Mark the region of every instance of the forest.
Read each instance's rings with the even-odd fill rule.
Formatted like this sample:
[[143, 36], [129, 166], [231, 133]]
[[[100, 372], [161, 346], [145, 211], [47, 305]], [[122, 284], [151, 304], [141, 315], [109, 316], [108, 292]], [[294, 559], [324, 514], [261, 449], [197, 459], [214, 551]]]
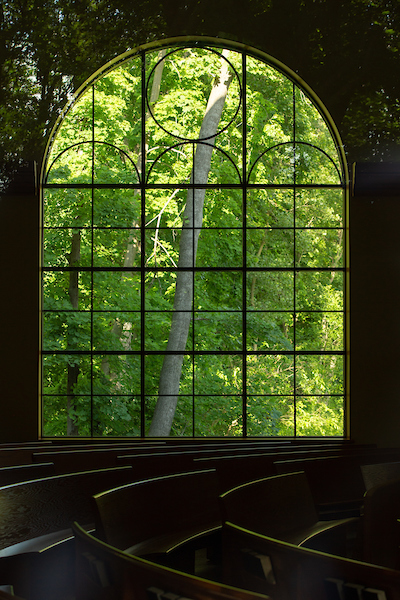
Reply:
[[341, 155], [328, 121], [307, 92], [274, 65], [236, 49], [195, 44], [142, 50], [112, 61], [72, 98], [51, 139], [47, 155], [43, 203], [43, 327], [43, 429], [45, 436], [343, 436], [345, 300], [344, 174]]

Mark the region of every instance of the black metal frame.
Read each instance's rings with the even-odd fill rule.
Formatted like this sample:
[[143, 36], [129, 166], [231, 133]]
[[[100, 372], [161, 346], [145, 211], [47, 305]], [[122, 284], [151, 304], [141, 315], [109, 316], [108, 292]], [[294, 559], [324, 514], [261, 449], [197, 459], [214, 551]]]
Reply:
[[[293, 274], [293, 311], [283, 310], [274, 312], [296, 313], [296, 275], [302, 271], [323, 272], [337, 271], [342, 274], [346, 286], [346, 263], [341, 267], [328, 267], [316, 268], [295, 266], [295, 260], [292, 267], [247, 267], [246, 252], [246, 235], [248, 230], [246, 222], [246, 212], [247, 192], [251, 189], [283, 189], [292, 190], [294, 199], [294, 218], [293, 227], [287, 228], [293, 231], [294, 251], [295, 256], [296, 231], [309, 228], [296, 227], [296, 192], [305, 189], [343, 189], [344, 203], [346, 195], [346, 169], [340, 150], [336, 161], [322, 149], [310, 143], [296, 140], [296, 104], [295, 91], [299, 84], [293, 80], [293, 137], [291, 141], [277, 144], [264, 150], [249, 169], [246, 163], [247, 150], [246, 127], [243, 127], [242, 154], [242, 177], [236, 165], [238, 183], [204, 184], [198, 187], [194, 184], [157, 184], [149, 182], [153, 167], [164, 153], [183, 144], [192, 146], [194, 152], [196, 143], [207, 143], [207, 141], [179, 138], [178, 142], [161, 153], [148, 171], [145, 177], [140, 175], [146, 173], [145, 154], [142, 154], [141, 174], [127, 153], [122, 149], [109, 145], [124, 153], [131, 163], [137, 178], [137, 183], [122, 184], [106, 183], [96, 183], [94, 177], [94, 158], [96, 145], [105, 143], [96, 141], [94, 136], [95, 118], [94, 81], [89, 82], [85, 89], [91, 86], [93, 91], [92, 106], [92, 141], [79, 142], [61, 151], [45, 170], [42, 186], [45, 194], [45, 189], [90, 189], [92, 197], [92, 224], [89, 228], [92, 232], [96, 229], [93, 224], [94, 193], [96, 189], [135, 189], [141, 194], [142, 214], [144, 214], [147, 189], [189, 189], [199, 187], [209, 189], [238, 189], [242, 191], [243, 199], [243, 223], [241, 228], [243, 243], [243, 263], [241, 268], [231, 267], [193, 267], [193, 272], [210, 271], [219, 272], [223, 270], [242, 273], [242, 305], [241, 309], [242, 317], [242, 349], [238, 351], [203, 351], [191, 349], [186, 350], [184, 354], [191, 357], [194, 370], [194, 357], [200, 355], [220, 355], [227, 354], [242, 357], [242, 400], [243, 436], [247, 437], [247, 396], [246, 392], [247, 370], [247, 357], [253, 355], [285, 355], [293, 357], [294, 378], [293, 391], [294, 415], [294, 436], [296, 436], [296, 360], [298, 356], [315, 355], [337, 355], [342, 357], [345, 372], [347, 368], [345, 340], [343, 346], [343, 351], [296, 351], [296, 328], [294, 324], [294, 349], [290, 351], [249, 351], [246, 347], [247, 314], [246, 303], [246, 274], [254, 272], [289, 272]], [[280, 146], [286, 145], [292, 148], [294, 155], [298, 144], [310, 146], [324, 154], [335, 166], [340, 183], [304, 184], [296, 184], [296, 169], [294, 165], [292, 184], [258, 184], [249, 182], [255, 164], [268, 152]], [[48, 183], [48, 177], [56, 161], [64, 152], [81, 143], [90, 144], [92, 149], [91, 183]], [[141, 300], [141, 350], [127, 350], [126, 354], [139, 356], [143, 374], [147, 355], [163, 355], [168, 351], [154, 351], [146, 350], [144, 320], [146, 315], [144, 282], [146, 273], [176, 271], [174, 267], [151, 267], [145, 264], [145, 253], [142, 252], [140, 267], [130, 267], [124, 270], [141, 274], [142, 289]], [[89, 356], [92, 364], [92, 386], [90, 395], [92, 431], [93, 436], [93, 395], [101, 396], [93, 393], [93, 357], [100, 355], [124, 355], [119, 350], [106, 352], [93, 350], [93, 316], [97, 311], [93, 310], [93, 275], [92, 277], [91, 340], [91, 351], [77, 350], [42, 350], [42, 355], [82, 355]], [[136, 56], [142, 60], [142, 148], [146, 135], [146, 122], [144, 115], [152, 109], [147, 99], [150, 76], [146, 79], [146, 47], [125, 56], [124, 61]], [[42, 272], [61, 272], [75, 271], [92, 273], [109, 271], [123, 272], [125, 267], [95, 267], [94, 260], [93, 235], [91, 265], [76, 267], [42, 266]], [[240, 87], [241, 101], [236, 114], [241, 111], [244, 124], [246, 117], [246, 51], [242, 50], [242, 76], [236, 73]], [[146, 393], [143, 375], [141, 381], [141, 437], [145, 437], [145, 413]], [[189, 42], [185, 39], [180, 45], [175, 42], [173, 48], [168, 55], [185, 46], [198, 47], [201, 41]], [[141, 219], [141, 240], [145, 241], [146, 229], [144, 219]], [[219, 55], [219, 49], [205, 43], [203, 48]], [[191, 435], [195, 436], [195, 412], [194, 408], [195, 396], [193, 391], [193, 428]], [[340, 147], [340, 140], [335, 136], [330, 123], [328, 123], [335, 141], [336, 147]], [[346, 322], [344, 317], [344, 327], [343, 336], [346, 340]], [[113, 67], [106, 67], [103, 73], [107, 73]], [[343, 381], [345, 387], [347, 376], [344, 372]], [[292, 74], [284, 72], [288, 79], [292, 78]], [[114, 229], [130, 229], [127, 227], [115, 227]], [[54, 141], [57, 131], [57, 127], [52, 137]], [[49, 160], [51, 144], [46, 159]], [[323, 226], [324, 231], [331, 228]], [[225, 151], [219, 149], [229, 158]], [[343, 389], [343, 397], [347, 393]], [[343, 228], [347, 229], [346, 221]], [[194, 316], [195, 308], [191, 310]]]

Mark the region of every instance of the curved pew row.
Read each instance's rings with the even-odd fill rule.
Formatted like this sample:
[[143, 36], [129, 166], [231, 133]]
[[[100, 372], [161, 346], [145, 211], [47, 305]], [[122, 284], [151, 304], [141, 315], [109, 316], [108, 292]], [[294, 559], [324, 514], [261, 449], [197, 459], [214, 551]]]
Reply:
[[132, 480], [132, 468], [128, 466], [48, 477], [7, 486], [0, 487], [0, 585], [13, 585], [16, 594], [29, 600], [60, 599], [63, 593], [66, 598], [72, 586], [73, 540], [71, 525], [77, 519], [89, 529], [94, 527], [93, 495], [108, 488], [120, 485]]
[[215, 469], [190, 472], [178, 473], [127, 484], [95, 495], [94, 499], [96, 507], [96, 534], [107, 543], [132, 555], [141, 556], [194, 573], [199, 573], [200, 565], [204, 565], [204, 556], [220, 558], [220, 533], [222, 524], [220, 515], [218, 482]]
[[75, 522], [73, 527], [76, 539], [76, 582], [76, 600], [119, 600], [123, 598], [132, 598], [139, 600], [268, 600], [268, 596], [251, 592], [220, 583], [204, 579], [163, 566], [155, 564], [142, 558], [132, 556], [108, 545], [89, 534]]
[[274, 464], [277, 473], [281, 474], [298, 471], [305, 471], [320, 517], [328, 519], [359, 515], [366, 487], [362, 473], [362, 465], [400, 460], [400, 449], [396, 448], [367, 449], [361, 450], [357, 447], [355, 452], [346, 454], [314, 457], [310, 456], [298, 456], [284, 459], [277, 457]]
[[310, 549], [304, 548], [247, 530], [231, 523], [225, 523], [223, 530], [223, 562], [224, 582], [256, 592], [269, 594], [276, 600], [339, 600], [356, 598], [362, 600], [400, 600], [400, 572], [372, 564], [344, 558]]
[[358, 537], [359, 523], [359, 518], [347, 518], [328, 520], [320, 520], [316, 510], [314, 500], [304, 472], [298, 472], [272, 476], [243, 484], [225, 493], [220, 496], [222, 516], [224, 522], [231, 522], [250, 530], [301, 546], [309, 547], [348, 557], [353, 552], [352, 543]]

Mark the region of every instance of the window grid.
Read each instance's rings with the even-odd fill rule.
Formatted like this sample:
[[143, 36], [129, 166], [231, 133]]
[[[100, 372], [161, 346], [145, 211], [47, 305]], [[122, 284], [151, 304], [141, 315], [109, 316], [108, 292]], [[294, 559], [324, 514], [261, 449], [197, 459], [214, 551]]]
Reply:
[[[242, 347], [240, 351], [216, 350], [199, 350], [195, 348], [196, 323], [195, 318], [196, 307], [192, 302], [192, 346], [184, 351], [185, 356], [191, 357], [192, 373], [192, 436], [196, 434], [196, 399], [203, 396], [196, 391], [195, 358], [201, 356], [238, 356], [242, 362], [242, 436], [250, 435], [247, 430], [247, 415], [248, 395], [253, 398], [258, 396], [248, 391], [248, 358], [252, 356], [293, 356], [293, 436], [297, 435], [296, 415], [298, 398], [344, 396], [344, 389], [342, 394], [297, 394], [296, 360], [308, 356], [344, 357], [345, 350], [297, 350], [297, 332], [296, 317], [302, 313], [315, 313], [338, 314], [337, 310], [307, 310], [298, 308], [296, 279], [301, 272], [324, 273], [345, 273], [345, 267], [309, 267], [297, 266], [294, 259], [292, 267], [249, 267], [247, 263], [247, 238], [250, 231], [262, 230], [262, 227], [252, 227], [247, 225], [247, 195], [249, 190], [291, 190], [293, 194], [293, 227], [275, 227], [270, 230], [293, 230], [293, 260], [296, 255], [296, 233], [300, 231], [317, 231], [316, 227], [296, 227], [296, 194], [302, 190], [331, 189], [344, 189], [344, 183], [305, 184], [296, 182], [296, 87], [294, 81], [292, 86], [293, 118], [293, 184], [247, 183], [247, 155], [246, 54], [242, 53], [242, 93], [241, 100], [243, 125], [242, 146], [242, 181], [238, 183], [210, 183], [194, 184], [146, 183], [146, 153], [141, 151], [141, 169], [139, 175], [140, 181], [136, 184], [97, 183], [95, 175], [96, 146], [99, 142], [95, 138], [95, 84], [92, 85], [91, 168], [91, 183], [43, 183], [44, 190], [91, 189], [91, 225], [79, 227], [79, 232], [86, 231], [91, 233], [90, 265], [76, 267], [43, 265], [42, 273], [76, 273], [78, 277], [85, 272], [91, 275], [91, 293], [90, 309], [66, 310], [62, 312], [90, 313], [90, 350], [66, 349], [59, 350], [43, 349], [42, 356], [81, 356], [90, 358], [90, 394], [79, 393], [80, 397], [90, 399], [90, 435], [96, 436], [94, 417], [94, 397], [109, 397], [107, 393], [101, 394], [94, 387], [94, 356], [138, 356], [140, 360], [140, 436], [146, 436], [146, 399], [149, 395], [145, 379], [147, 357], [152, 356], [158, 357], [178, 352], [163, 350], [151, 350], [146, 347], [146, 316], [159, 311], [146, 308], [146, 274], [178, 272], [174, 267], [151, 267], [146, 264], [145, 246], [147, 230], [145, 221], [147, 192], [151, 190], [186, 190], [204, 188], [208, 190], [238, 190], [242, 192], [243, 209], [242, 226], [235, 229], [242, 232], [242, 267], [193, 267], [184, 269], [198, 273], [225, 272], [240, 273], [242, 277], [242, 307], [237, 312], [242, 314]], [[95, 309], [94, 273], [136, 273], [140, 276], [140, 350], [94, 350], [94, 319], [96, 314], [103, 314], [105, 309]], [[95, 191], [104, 189], [119, 190], [126, 189], [137, 190], [141, 199], [140, 245], [142, 249], [139, 266], [122, 267], [98, 266], [95, 260], [94, 233], [100, 231], [131, 231], [131, 227], [114, 226], [102, 227], [95, 225]], [[249, 350], [247, 343], [247, 321], [250, 312], [256, 314], [260, 312], [293, 314], [293, 350]], [[249, 310], [247, 295], [247, 275], [261, 273], [286, 273], [293, 274], [293, 309]], [[146, 52], [142, 51], [141, 143], [142, 150], [146, 143]], [[44, 226], [44, 231], [76, 230], [70, 226]], [[208, 227], [207, 231], [234, 231], [234, 227]], [[59, 309], [44, 308], [44, 316], [54, 313], [59, 314]], [[341, 227], [325, 227], [321, 231], [339, 231]], [[49, 393], [45, 397], [59, 397], [60, 393]], [[193, 165], [196, 141], [192, 142]], [[287, 397], [286, 393], [277, 393], [276, 397]], [[122, 311], [108, 308], [109, 313]], [[196, 292], [196, 280], [194, 276], [194, 296]], [[203, 313], [214, 311], [202, 308]]]

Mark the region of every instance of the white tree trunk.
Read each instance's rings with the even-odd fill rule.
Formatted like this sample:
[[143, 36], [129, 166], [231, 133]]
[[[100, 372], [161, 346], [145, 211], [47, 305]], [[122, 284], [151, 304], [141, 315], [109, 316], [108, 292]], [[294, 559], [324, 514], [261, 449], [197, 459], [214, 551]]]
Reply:
[[[188, 189], [185, 211], [183, 215], [183, 225], [179, 247], [179, 258], [174, 301], [174, 309], [167, 347], [168, 354], [165, 355], [161, 371], [158, 397], [149, 432], [149, 436], [169, 436], [177, 405], [182, 368], [192, 315], [192, 309], [194, 286], [194, 270], [199, 236], [203, 221], [203, 210], [206, 189]], [[227, 61], [221, 58], [221, 68], [212, 88], [198, 139], [203, 139], [205, 143], [198, 143], [196, 149], [191, 177], [191, 183], [197, 186], [207, 183], [211, 164], [211, 160], [215, 139], [232, 76], [230, 74]], [[226, 50], [222, 54], [226, 56]]]

